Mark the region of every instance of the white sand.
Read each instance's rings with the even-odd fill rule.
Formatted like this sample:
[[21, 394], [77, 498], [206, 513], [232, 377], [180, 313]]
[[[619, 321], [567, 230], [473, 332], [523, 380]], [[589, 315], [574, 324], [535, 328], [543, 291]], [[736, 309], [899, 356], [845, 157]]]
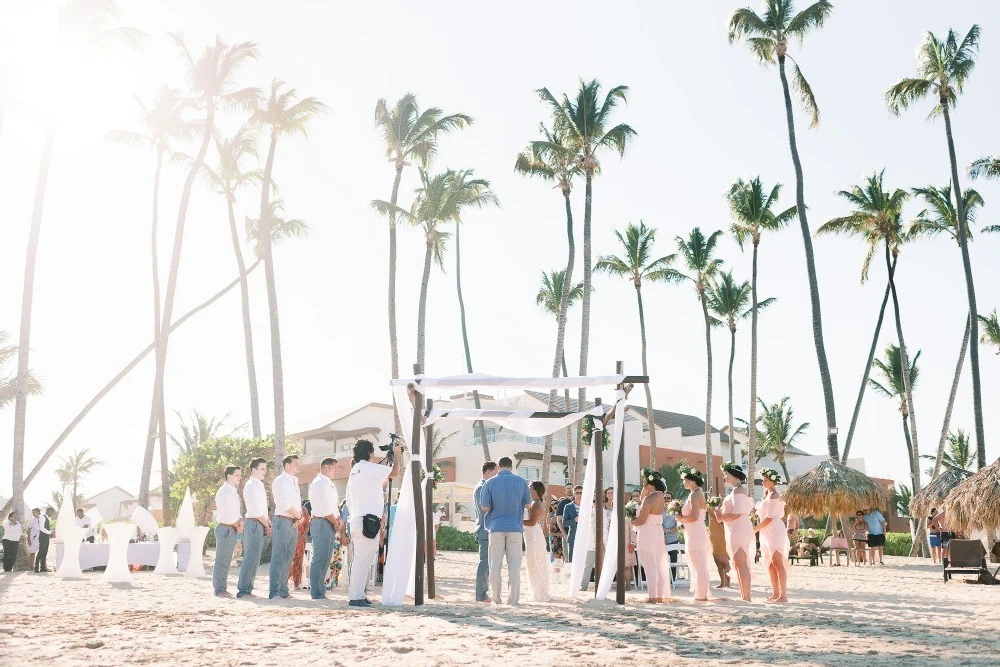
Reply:
[[[754, 565], [753, 604], [740, 603], [735, 590], [721, 591], [721, 601], [695, 604], [686, 589], [677, 589], [679, 603], [660, 605], [636, 604], [645, 594], [630, 592], [624, 609], [610, 602], [560, 600], [549, 604], [532, 604], [526, 577], [522, 576], [522, 605], [494, 607], [471, 602], [476, 555], [441, 552], [437, 562], [439, 598], [420, 607], [348, 609], [344, 587], [334, 590], [332, 602], [313, 603], [305, 590], [284, 601], [219, 599], [212, 595], [211, 581], [137, 573], [132, 586], [111, 586], [100, 581], [98, 573], [88, 573], [84, 580], [62, 581], [50, 575], [23, 573], [0, 575], [0, 665], [122, 665], [363, 664], [432, 665], [497, 664], [519, 667], [632, 664], [688, 664], [877, 665], [1000, 664], [1000, 588], [942, 581], [938, 568], [918, 559], [888, 558], [886, 567], [792, 567], [790, 604], [779, 608], [762, 602], [769, 595], [764, 570]], [[256, 592], [266, 594], [266, 566], [262, 566]], [[236, 567], [231, 572], [231, 590], [235, 590]]]

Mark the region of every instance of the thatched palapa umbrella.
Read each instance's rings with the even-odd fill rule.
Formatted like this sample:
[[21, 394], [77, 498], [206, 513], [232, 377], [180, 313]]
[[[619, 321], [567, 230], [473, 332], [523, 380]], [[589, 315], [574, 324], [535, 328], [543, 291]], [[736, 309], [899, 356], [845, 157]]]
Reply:
[[829, 458], [806, 473], [791, 480], [782, 496], [789, 511], [803, 516], [842, 515], [853, 515], [858, 509], [877, 508], [884, 508], [886, 501], [882, 488], [874, 481], [863, 473], [847, 467]]
[[948, 496], [945, 505], [949, 525], [953, 529], [967, 533], [977, 530], [983, 530], [991, 533], [1000, 528], [1000, 458], [996, 462], [980, 470], [954, 488]]
[[911, 517], [919, 517], [926, 516], [932, 507], [941, 507], [951, 491], [974, 473], [965, 470], [949, 466], [944, 466], [937, 476], [933, 479], [916, 494], [911, 498], [908, 508]]

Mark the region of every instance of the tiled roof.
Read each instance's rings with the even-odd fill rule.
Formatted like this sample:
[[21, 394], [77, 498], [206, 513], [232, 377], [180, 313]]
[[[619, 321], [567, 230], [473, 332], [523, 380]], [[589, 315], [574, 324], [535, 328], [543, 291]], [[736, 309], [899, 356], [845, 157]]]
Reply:
[[[653, 413], [655, 422], [658, 428], [662, 429], [673, 428], [681, 428], [682, 436], [690, 436], [705, 435], [705, 421], [695, 416], [655, 409]], [[633, 405], [629, 407], [642, 417], [647, 419], [647, 407]], [[720, 442], [729, 442], [728, 435], [713, 427], [711, 432], [720, 433]]]

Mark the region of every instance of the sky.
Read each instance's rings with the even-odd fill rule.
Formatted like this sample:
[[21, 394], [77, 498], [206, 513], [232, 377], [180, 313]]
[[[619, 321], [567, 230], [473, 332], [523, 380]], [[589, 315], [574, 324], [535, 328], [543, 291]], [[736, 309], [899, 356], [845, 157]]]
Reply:
[[[138, 129], [133, 94], [148, 102], [161, 83], [183, 86], [183, 68], [167, 32], [182, 33], [194, 49], [214, 40], [257, 42], [261, 57], [240, 74], [241, 85], [267, 87], [274, 76], [330, 107], [310, 124], [308, 137], [279, 141], [273, 172], [288, 214], [308, 222], [309, 238], [285, 242], [275, 250], [287, 421], [293, 433], [373, 400], [388, 401], [387, 223], [369, 208], [371, 199], [388, 199], [394, 174], [373, 124], [375, 101], [414, 92], [420, 105], [473, 116], [473, 126], [442, 138], [434, 169], [469, 168], [490, 181], [502, 207], [467, 214], [462, 232], [462, 273], [474, 369], [500, 375], [545, 376], [551, 368], [556, 322], [534, 304], [542, 271], [565, 266], [565, 211], [558, 189], [513, 173], [514, 159], [548, 118], [535, 89], [573, 93], [581, 78], [630, 88], [615, 118], [638, 131], [623, 159], [607, 154], [593, 186], [593, 255], [618, 252], [612, 231], [639, 220], [656, 229], [658, 254], [676, 253], [675, 238], [693, 228], [729, 230], [731, 220], [724, 194], [738, 177], [784, 183], [781, 205], [794, 205], [794, 179], [778, 71], [757, 65], [742, 45], [728, 45], [725, 23], [736, 2], [717, 0], [694, 3], [620, 2], [610, 18], [606, 2], [508, 3], [501, 12], [470, 3], [273, 3], [257, 0], [120, 1], [121, 23], [146, 30], [150, 39], [142, 53], [77, 54], [56, 73], [32, 53], [51, 30], [54, 4], [21, 0], [0, 7], [0, 49], [10, 75], [22, 85], [20, 103], [60, 122], [48, 182], [35, 280], [30, 364], [46, 391], [28, 402], [25, 473], [98, 389], [153, 339], [149, 238], [153, 156], [149, 149], [106, 142], [108, 129]], [[960, 166], [1000, 150], [995, 79], [1000, 71], [1000, 8], [988, 3], [888, 2], [841, 1], [822, 30], [789, 47], [815, 91], [822, 119], [815, 130], [795, 111], [811, 228], [849, 211], [837, 194], [883, 167], [889, 188], [944, 185], [950, 177], [943, 123], [927, 120], [928, 102], [896, 118], [885, 109], [884, 89], [915, 71], [915, 53], [924, 32], [982, 26], [981, 53], [952, 121]], [[798, 446], [812, 453], [824, 453], [826, 424], [813, 341], [801, 232], [797, 225], [765, 237], [760, 248], [759, 295], [778, 299], [759, 319], [759, 395], [770, 403], [789, 395], [797, 420], [812, 424]], [[905, 245], [896, 278], [907, 347], [922, 352], [915, 399], [920, 451], [935, 452], [968, 308], [958, 248], [945, 238]], [[233, 292], [171, 335], [166, 379], [168, 430], [178, 432], [175, 412], [196, 408], [235, 427], [250, 421], [238, 293]], [[826, 342], [843, 447], [885, 283], [884, 264], [875, 264], [868, 284], [858, 283], [864, 246], [855, 238], [814, 238]], [[26, 492], [29, 505], [49, 501], [59, 457], [85, 447], [105, 463], [83, 481], [86, 496], [115, 485], [137, 492], [151, 397], [153, 362], [148, 358], [88, 415]], [[702, 314], [691, 285], [644, 287], [652, 397], [658, 408], [704, 416], [706, 360]], [[43, 134], [33, 115], [5, 113], [0, 141], [0, 186], [5, 206], [0, 247], [0, 328], [17, 340], [26, 245]], [[197, 184], [187, 218], [175, 313], [183, 313], [236, 277], [224, 199]], [[630, 373], [642, 369], [634, 289], [627, 280], [595, 276], [588, 372], [608, 374], [620, 358]], [[433, 269], [428, 304], [426, 372], [438, 375], [464, 372], [452, 248], [444, 271]], [[898, 405], [869, 392], [850, 454], [865, 457], [869, 472], [909, 482]], [[405, 373], [415, 360], [417, 301], [424, 250], [420, 233], [400, 229], [398, 279], [400, 366]], [[263, 275], [249, 278], [263, 429], [273, 430], [269, 335]], [[998, 306], [1000, 237], [984, 235], [970, 245], [980, 313]], [[980, 347], [988, 460], [1000, 456], [998, 356]], [[171, 164], [161, 185], [160, 267], [167, 265], [184, 172]], [[712, 424], [727, 422], [728, 331], [715, 331]], [[736, 415], [747, 417], [749, 405], [749, 322], [739, 326], [734, 374]], [[0, 495], [9, 495], [13, 406], [0, 411]], [[951, 425], [973, 430], [971, 378], [967, 361]], [[739, 279], [749, 279], [750, 261], [727, 232], [718, 253]], [[579, 369], [580, 310], [570, 312], [566, 352], [572, 374]], [[986, 203], [978, 223], [995, 225], [1000, 183], [977, 182]], [[583, 181], [573, 191], [578, 253], [582, 253]], [[408, 208], [419, 180], [414, 169], [405, 170], [399, 204]], [[248, 191], [236, 202], [238, 220], [256, 212], [259, 193]], [[896, 339], [888, 313], [879, 349]], [[231, 134], [243, 119], [229, 113], [221, 128]], [[911, 220], [923, 206], [911, 200], [903, 214]]]

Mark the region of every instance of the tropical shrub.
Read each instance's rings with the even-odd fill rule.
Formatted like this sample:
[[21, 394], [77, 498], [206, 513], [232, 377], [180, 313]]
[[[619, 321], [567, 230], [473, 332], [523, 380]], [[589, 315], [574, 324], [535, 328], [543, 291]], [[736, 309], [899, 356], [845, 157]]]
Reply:
[[449, 526], [440, 526], [437, 535], [437, 546], [439, 550], [454, 551], [478, 552], [479, 548], [478, 540], [474, 534], [462, 531]]

